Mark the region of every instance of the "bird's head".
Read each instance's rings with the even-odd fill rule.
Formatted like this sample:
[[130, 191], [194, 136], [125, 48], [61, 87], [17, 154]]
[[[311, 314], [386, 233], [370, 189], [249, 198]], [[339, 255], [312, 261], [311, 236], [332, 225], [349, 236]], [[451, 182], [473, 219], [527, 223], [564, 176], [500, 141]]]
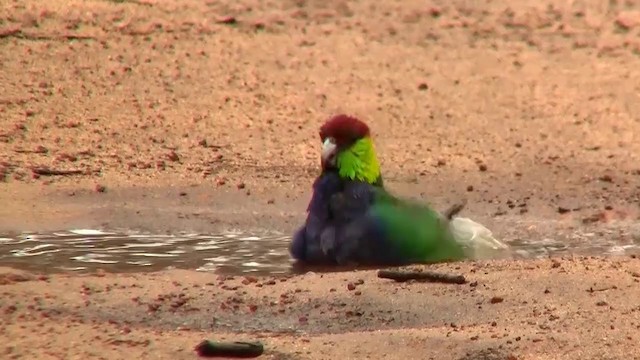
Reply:
[[319, 133], [322, 144], [321, 161], [323, 171], [332, 170], [337, 170], [341, 178], [364, 181], [374, 184], [380, 181], [380, 168], [371, 137], [368, 125], [359, 119], [345, 114], [339, 114], [328, 119], [320, 128]]

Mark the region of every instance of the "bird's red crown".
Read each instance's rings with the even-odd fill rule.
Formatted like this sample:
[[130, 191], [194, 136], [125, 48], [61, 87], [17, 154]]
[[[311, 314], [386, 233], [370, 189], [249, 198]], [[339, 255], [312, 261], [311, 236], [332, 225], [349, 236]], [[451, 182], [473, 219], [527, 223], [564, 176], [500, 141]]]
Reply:
[[328, 137], [332, 137], [335, 139], [337, 146], [346, 145], [359, 139], [370, 135], [370, 130], [367, 124], [357, 118], [344, 114], [340, 114], [334, 116], [325, 122], [320, 128], [319, 134], [322, 142]]

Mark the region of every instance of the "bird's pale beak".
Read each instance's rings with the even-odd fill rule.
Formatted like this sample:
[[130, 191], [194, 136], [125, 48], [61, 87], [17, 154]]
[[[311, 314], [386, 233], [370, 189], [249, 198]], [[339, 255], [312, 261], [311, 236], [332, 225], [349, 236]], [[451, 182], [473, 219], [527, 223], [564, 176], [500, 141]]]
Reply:
[[323, 166], [335, 166], [335, 162], [337, 146], [334, 139], [329, 137], [323, 143], [321, 154], [321, 158]]

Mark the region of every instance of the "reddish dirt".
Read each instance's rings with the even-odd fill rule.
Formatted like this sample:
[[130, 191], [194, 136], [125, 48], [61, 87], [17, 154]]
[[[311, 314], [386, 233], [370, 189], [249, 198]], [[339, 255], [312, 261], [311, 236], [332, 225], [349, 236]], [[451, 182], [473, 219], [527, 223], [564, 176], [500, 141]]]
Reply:
[[0, 333], [7, 358], [127, 358], [194, 359], [193, 348], [203, 339], [222, 341], [262, 341], [266, 349], [265, 359], [393, 358], [460, 359], [636, 359], [638, 308], [640, 261], [631, 258], [611, 260], [579, 258], [553, 260], [513, 261], [434, 266], [436, 270], [464, 273], [468, 283], [461, 285], [418, 283], [399, 283], [379, 278], [371, 271], [324, 274], [313, 273], [287, 278], [226, 277], [180, 270], [147, 274], [112, 275], [101, 272], [86, 276], [53, 275], [49, 277], [20, 273], [10, 269], [1, 270]]
[[[548, 2], [498, 0], [487, 4], [464, 1], [199, 1], [187, 0], [59, 1], [13, 0], [0, 5], [0, 233], [80, 227], [132, 228], [159, 231], [215, 231], [228, 228], [292, 230], [303, 218], [311, 181], [318, 171], [318, 126], [329, 115], [344, 111], [361, 117], [370, 124], [388, 184], [398, 194], [426, 199], [441, 209], [464, 197], [470, 202], [464, 214], [488, 225], [503, 240], [584, 230], [601, 237], [618, 237], [637, 242], [640, 161], [640, 9], [631, 2], [590, 1]], [[266, 334], [272, 358], [363, 358], [368, 351], [376, 358], [427, 357], [479, 359], [632, 358], [638, 321], [634, 307], [637, 259], [564, 260], [558, 269], [546, 262], [462, 264], [463, 273], [477, 267], [478, 288], [432, 285], [406, 285], [407, 294], [389, 296], [405, 286], [383, 284], [368, 273], [300, 277], [293, 281], [318, 291], [305, 295], [301, 307], [320, 304], [335, 279], [363, 277], [375, 287], [358, 298], [368, 300], [367, 311], [387, 310], [397, 314], [397, 327], [374, 319], [335, 323], [335, 332], [315, 309], [307, 328], [284, 316], [259, 320], [292, 325], [299, 334]], [[98, 286], [123, 281], [118, 274], [98, 278], [62, 277], [3, 286], [2, 338], [7, 357], [191, 358], [190, 347], [205, 337], [228, 336], [242, 327], [180, 329], [171, 316], [135, 322], [129, 334], [121, 334], [121, 320], [144, 313], [142, 305], [132, 310], [129, 296], [143, 296], [140, 288], [123, 289], [118, 295], [101, 295], [103, 317], [92, 315], [76, 292], [64, 293], [85, 281]], [[201, 287], [209, 274], [167, 272], [126, 278], [152, 291], [177, 278]], [[47, 293], [55, 297], [45, 302], [58, 313], [44, 318], [26, 306]], [[188, 291], [200, 301], [224, 291], [214, 287], [204, 292]], [[597, 281], [617, 289], [589, 293], [584, 291]], [[289, 286], [278, 283], [275, 294], [263, 289], [250, 296], [277, 296]], [[485, 304], [497, 292], [505, 302]], [[501, 344], [504, 349], [475, 353]], [[483, 283], [489, 288], [474, 300]], [[73, 173], [52, 176], [51, 170]], [[117, 325], [107, 320], [121, 315]], [[43, 331], [37, 342], [31, 335]], [[251, 314], [236, 319], [251, 321]]]

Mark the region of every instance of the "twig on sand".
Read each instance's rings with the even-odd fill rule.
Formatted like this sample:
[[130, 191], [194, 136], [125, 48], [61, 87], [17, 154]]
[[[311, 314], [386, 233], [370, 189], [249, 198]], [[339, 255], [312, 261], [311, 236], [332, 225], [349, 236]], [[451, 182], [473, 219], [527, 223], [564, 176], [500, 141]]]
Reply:
[[21, 29], [18, 27], [10, 27], [6, 28], [0, 29], [0, 38], [15, 36], [21, 33]]
[[207, 340], [203, 340], [194, 348], [200, 357], [217, 357], [240, 358], [248, 358], [257, 357], [263, 354], [264, 348], [262, 344], [258, 342], [254, 343], [246, 342], [215, 342]]
[[154, 4], [148, 0], [142, 0], [144, 1], [136, 0], [108, 0], [108, 1], [116, 3], [129, 3], [137, 5], [148, 6], [153, 6]]
[[585, 290], [590, 293], [605, 291], [607, 291], [613, 289], [617, 289], [617, 287], [616, 286], [612, 286], [610, 287], [606, 287], [593, 289], [595, 288], [591, 287], [589, 289]]
[[391, 279], [397, 282], [405, 282], [411, 280], [442, 283], [455, 284], [463, 284], [467, 282], [463, 275], [456, 275], [426, 271], [406, 271], [384, 270], [379, 270], [377, 276], [381, 278]]
[[97, 38], [93, 36], [88, 35], [72, 34], [69, 33], [65, 34], [29, 34], [21, 32], [18, 36], [17, 34], [16, 37], [28, 40], [59, 40], [57, 41], [64, 40], [97, 40]]
[[12, 27], [10, 28], [0, 29], [0, 38], [8, 38], [10, 37], [27, 40], [59, 40], [97, 40], [96, 36], [67, 33], [42, 34], [32, 33], [28, 33], [23, 31], [18, 27]]
[[62, 170], [52, 169], [44, 167], [40, 167], [38, 168], [33, 168], [32, 171], [35, 174], [42, 176], [61, 176], [80, 175], [85, 173], [85, 171], [81, 170], [73, 169], [75, 170]]

